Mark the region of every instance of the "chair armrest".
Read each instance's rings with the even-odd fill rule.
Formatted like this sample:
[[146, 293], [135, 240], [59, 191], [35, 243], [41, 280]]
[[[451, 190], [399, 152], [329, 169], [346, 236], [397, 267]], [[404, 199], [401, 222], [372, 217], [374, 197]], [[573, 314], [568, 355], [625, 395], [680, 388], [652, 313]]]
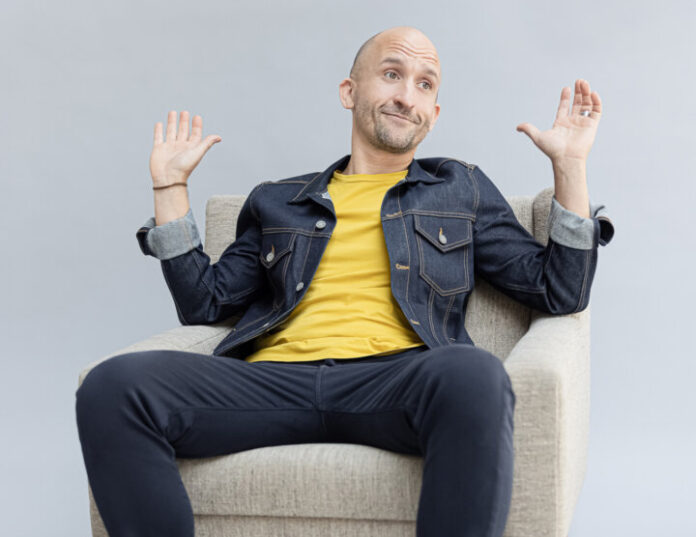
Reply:
[[549, 531], [548, 535], [567, 535], [585, 476], [588, 445], [590, 401], [590, 306], [584, 311], [567, 315], [550, 315], [533, 311], [529, 331], [519, 340], [505, 361], [517, 399], [515, 414], [515, 474], [513, 494], [519, 497], [515, 500], [525, 504], [524, 513], [535, 515], [519, 522], [526, 528], [518, 528], [521, 535], [545, 533], [542, 529]]
[[[191, 325], [181, 326], [152, 336], [144, 340], [132, 344], [90, 363], [79, 375], [78, 388], [91, 369], [103, 361], [114, 356], [130, 352], [160, 349], [168, 349], [210, 354], [219, 343], [229, 333], [231, 325], [235, 324], [228, 319], [221, 323], [209, 325]], [[233, 317], [234, 321], [238, 320]]]

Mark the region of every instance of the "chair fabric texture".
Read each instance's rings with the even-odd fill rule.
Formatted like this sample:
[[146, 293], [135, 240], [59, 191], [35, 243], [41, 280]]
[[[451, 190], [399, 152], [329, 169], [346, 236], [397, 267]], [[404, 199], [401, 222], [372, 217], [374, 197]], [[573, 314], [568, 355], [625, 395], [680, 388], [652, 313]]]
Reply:
[[[217, 457], [176, 460], [193, 507], [197, 537], [299, 536], [304, 537], [414, 537], [423, 458], [356, 444], [323, 443], [270, 446]], [[566, 537], [585, 476], [589, 428], [590, 336], [590, 308], [574, 314], [552, 316], [528, 308], [506, 296], [479, 278], [470, 299], [465, 325], [475, 344], [500, 357], [511, 379], [517, 398], [514, 421], [515, 462], [512, 501], [504, 536], [509, 537]], [[93, 362], [79, 373], [78, 387], [92, 368], [109, 357], [128, 352], [156, 349], [173, 349], [210, 354], [239, 318], [233, 317], [213, 325], [180, 326], [125, 347]], [[235, 237], [236, 220], [246, 196], [240, 195], [214, 195], [207, 201], [204, 249], [214, 263]], [[547, 220], [554, 190], [550, 186], [534, 196], [506, 197], [520, 223], [544, 246], [548, 241]], [[88, 486], [92, 537], [108, 537]]]

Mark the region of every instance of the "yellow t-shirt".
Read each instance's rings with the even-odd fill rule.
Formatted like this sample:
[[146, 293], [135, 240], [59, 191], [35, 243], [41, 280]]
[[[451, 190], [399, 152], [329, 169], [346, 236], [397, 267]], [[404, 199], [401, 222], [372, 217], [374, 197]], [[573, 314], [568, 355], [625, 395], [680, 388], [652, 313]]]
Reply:
[[249, 362], [266, 360], [289, 362], [311, 361], [327, 358], [352, 358], [370, 355], [385, 355], [425, 344], [412, 328], [392, 295], [390, 265], [380, 217], [382, 201], [387, 190], [406, 176], [408, 169], [398, 172], [379, 174], [360, 174], [344, 175], [336, 170], [327, 187], [336, 212], [337, 222], [314, 276], [304, 296], [281, 325], [279, 331], [263, 334], [253, 340], [254, 352], [245, 358]]

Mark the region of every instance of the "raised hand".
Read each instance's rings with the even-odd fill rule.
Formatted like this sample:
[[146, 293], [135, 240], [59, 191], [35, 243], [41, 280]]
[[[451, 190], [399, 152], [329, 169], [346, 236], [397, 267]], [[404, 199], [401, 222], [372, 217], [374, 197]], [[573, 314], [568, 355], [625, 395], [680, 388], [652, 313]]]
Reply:
[[[566, 86], [562, 89], [560, 102], [555, 120], [551, 129], [542, 132], [529, 122], [517, 125], [516, 130], [527, 134], [535, 144], [543, 152], [555, 163], [569, 161], [585, 162], [592, 146], [601, 116], [601, 100], [597, 92], [591, 92], [589, 82], [583, 79], [577, 79], [575, 83], [575, 93], [570, 114], [569, 109], [571, 93], [571, 88]], [[590, 112], [588, 116], [584, 116], [580, 113], [585, 110]]]
[[177, 110], [171, 110], [168, 114], [166, 136], [166, 141], [163, 137], [163, 126], [161, 122], [156, 123], [154, 131], [154, 142], [150, 160], [150, 169], [154, 186], [164, 186], [174, 182], [187, 181], [189, 176], [205, 154], [212, 145], [222, 140], [219, 135], [209, 135], [202, 141], [202, 117], [198, 115], [193, 116], [191, 133], [189, 137], [189, 111], [182, 111], [177, 131]]

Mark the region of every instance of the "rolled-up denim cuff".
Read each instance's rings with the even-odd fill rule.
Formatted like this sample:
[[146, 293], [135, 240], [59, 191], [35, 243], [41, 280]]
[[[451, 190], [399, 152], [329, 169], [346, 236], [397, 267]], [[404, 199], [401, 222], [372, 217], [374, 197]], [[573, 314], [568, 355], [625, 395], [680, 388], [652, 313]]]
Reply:
[[609, 243], [613, 236], [614, 232], [613, 224], [609, 218], [604, 205], [589, 203], [590, 218], [585, 218], [563, 207], [553, 195], [551, 199], [551, 208], [548, 219], [549, 237], [559, 244], [579, 249], [592, 249], [598, 244], [603, 246]]
[[141, 249], [144, 254], [153, 256], [161, 260], [171, 259], [195, 249], [202, 243], [191, 208], [189, 208], [188, 212], [183, 216], [156, 227], [155, 217], [150, 217], [136, 233]]

